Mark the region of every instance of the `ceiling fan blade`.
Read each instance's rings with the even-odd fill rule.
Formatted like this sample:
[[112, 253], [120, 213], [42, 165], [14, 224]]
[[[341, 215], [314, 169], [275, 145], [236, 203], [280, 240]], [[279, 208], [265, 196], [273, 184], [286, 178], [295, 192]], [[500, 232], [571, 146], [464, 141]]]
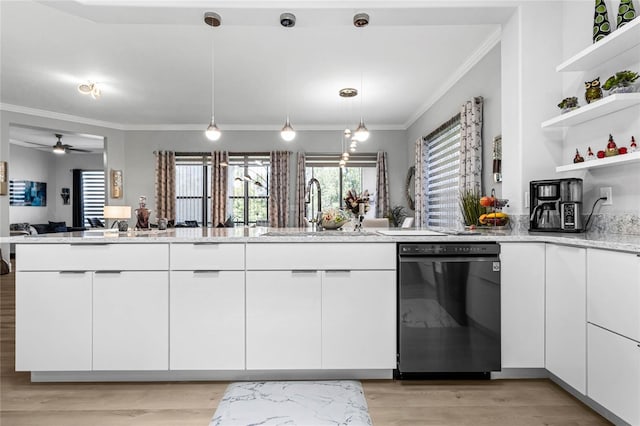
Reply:
[[84, 149], [75, 148], [69, 147], [71, 146], [66, 146], [66, 148], [68, 151], [72, 151], [88, 153], [92, 152], [92, 151]]

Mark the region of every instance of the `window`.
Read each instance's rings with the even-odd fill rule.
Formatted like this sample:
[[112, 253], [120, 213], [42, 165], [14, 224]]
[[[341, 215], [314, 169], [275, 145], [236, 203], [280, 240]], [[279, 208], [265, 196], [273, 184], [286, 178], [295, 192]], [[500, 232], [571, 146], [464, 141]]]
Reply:
[[229, 185], [228, 190], [229, 206], [228, 211], [236, 225], [249, 225], [268, 226], [269, 222], [268, 212], [270, 156], [266, 154], [239, 154], [229, 154]]
[[459, 201], [460, 135], [461, 126], [460, 121], [460, 116], [456, 115], [433, 132], [424, 138], [424, 148], [427, 160], [424, 164], [423, 175], [426, 181], [425, 193], [426, 197], [426, 226], [454, 228], [460, 222]]
[[[345, 168], [339, 168], [340, 154], [306, 154], [305, 159], [306, 182], [315, 177], [320, 183], [322, 199], [321, 204], [323, 209], [329, 207], [344, 208], [344, 199], [348, 190], [352, 189], [360, 194], [366, 189], [370, 194], [370, 209], [366, 216], [375, 217], [375, 211], [376, 167], [377, 154], [352, 154]], [[307, 208], [307, 218], [316, 218], [317, 206], [316, 191], [312, 189], [311, 194], [311, 201]]]
[[[269, 154], [258, 154], [230, 153], [228, 169], [228, 185], [227, 190], [228, 198], [227, 211], [236, 225], [268, 225], [269, 169]], [[211, 226], [211, 155], [207, 153], [176, 153], [176, 223], [182, 223], [193, 220], [205, 226]]]
[[183, 223], [186, 221], [196, 221], [200, 224], [208, 225], [211, 217], [211, 186], [210, 184], [211, 172], [210, 154], [176, 154], [176, 223]]
[[86, 218], [94, 218], [103, 219], [105, 196], [105, 179], [104, 171], [100, 170], [81, 170], [82, 205], [82, 209], [84, 217], [83, 223], [87, 223]]

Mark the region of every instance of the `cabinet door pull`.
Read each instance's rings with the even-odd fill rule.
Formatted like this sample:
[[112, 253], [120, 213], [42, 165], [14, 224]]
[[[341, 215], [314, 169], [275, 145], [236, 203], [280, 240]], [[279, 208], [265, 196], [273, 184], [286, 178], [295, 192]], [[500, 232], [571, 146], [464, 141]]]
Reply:
[[196, 246], [211, 245], [219, 245], [219, 243], [215, 242], [195, 242], [192, 244]]
[[84, 274], [88, 271], [81, 271], [67, 270], [63, 270], [58, 272], [60, 273], [58, 274]]
[[106, 242], [102, 243], [98, 242], [96, 243], [71, 243], [70, 245], [74, 247], [78, 247], [97, 246], [106, 246], [111, 244]]
[[315, 274], [319, 271], [315, 270], [307, 270], [303, 269], [301, 270], [291, 270], [292, 274]]
[[123, 271], [119, 270], [98, 270], [100, 271], [95, 271], [96, 274], [119, 274]]
[[327, 270], [324, 272], [329, 273], [340, 273], [347, 274], [351, 273], [351, 270], [345, 269], [330, 269], [332, 270]]
[[196, 274], [216, 274], [220, 272], [220, 270], [194, 270], [193, 273]]

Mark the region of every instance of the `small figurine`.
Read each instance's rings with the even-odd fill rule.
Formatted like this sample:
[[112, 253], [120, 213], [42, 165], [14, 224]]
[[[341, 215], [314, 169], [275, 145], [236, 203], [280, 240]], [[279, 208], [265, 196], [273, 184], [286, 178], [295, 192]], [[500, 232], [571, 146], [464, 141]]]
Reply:
[[580, 154], [578, 150], [579, 149], [576, 149], [576, 153], [573, 160], [573, 163], [578, 163], [583, 162], [585, 161], [583, 157]]
[[630, 147], [629, 148], [629, 152], [636, 152], [637, 150], [637, 145], [634, 136], [632, 136], [631, 139]]
[[599, 76], [597, 78], [589, 82], [585, 82], [585, 90], [586, 88], [585, 97], [587, 103], [591, 103], [591, 102], [603, 98], [603, 92], [600, 86]]
[[587, 157], [587, 161], [590, 161], [595, 159], [595, 156], [590, 146], [588, 148]]
[[618, 150], [616, 145], [611, 134], [610, 133], [606, 150], [605, 151], [605, 156], [608, 157], [618, 155]]
[[597, 153], [597, 158], [601, 159], [605, 157], [605, 151], [601, 150], [600, 149]]

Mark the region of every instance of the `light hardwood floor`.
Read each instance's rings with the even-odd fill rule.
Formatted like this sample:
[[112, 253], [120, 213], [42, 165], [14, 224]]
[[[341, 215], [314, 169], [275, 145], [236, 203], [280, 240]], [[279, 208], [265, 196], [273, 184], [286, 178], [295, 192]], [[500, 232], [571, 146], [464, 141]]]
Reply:
[[[217, 382], [169, 383], [86, 383], [74, 384], [30, 383], [28, 373], [14, 372], [15, 328], [15, 287], [13, 274], [0, 276], [0, 289], [0, 426], [44, 425], [49, 426], [103, 426], [138, 425], [207, 426], [228, 383]], [[363, 381], [371, 418], [376, 426], [391, 425], [600, 425], [609, 423], [548, 380], [493, 380], [495, 381], [432, 382]]]

